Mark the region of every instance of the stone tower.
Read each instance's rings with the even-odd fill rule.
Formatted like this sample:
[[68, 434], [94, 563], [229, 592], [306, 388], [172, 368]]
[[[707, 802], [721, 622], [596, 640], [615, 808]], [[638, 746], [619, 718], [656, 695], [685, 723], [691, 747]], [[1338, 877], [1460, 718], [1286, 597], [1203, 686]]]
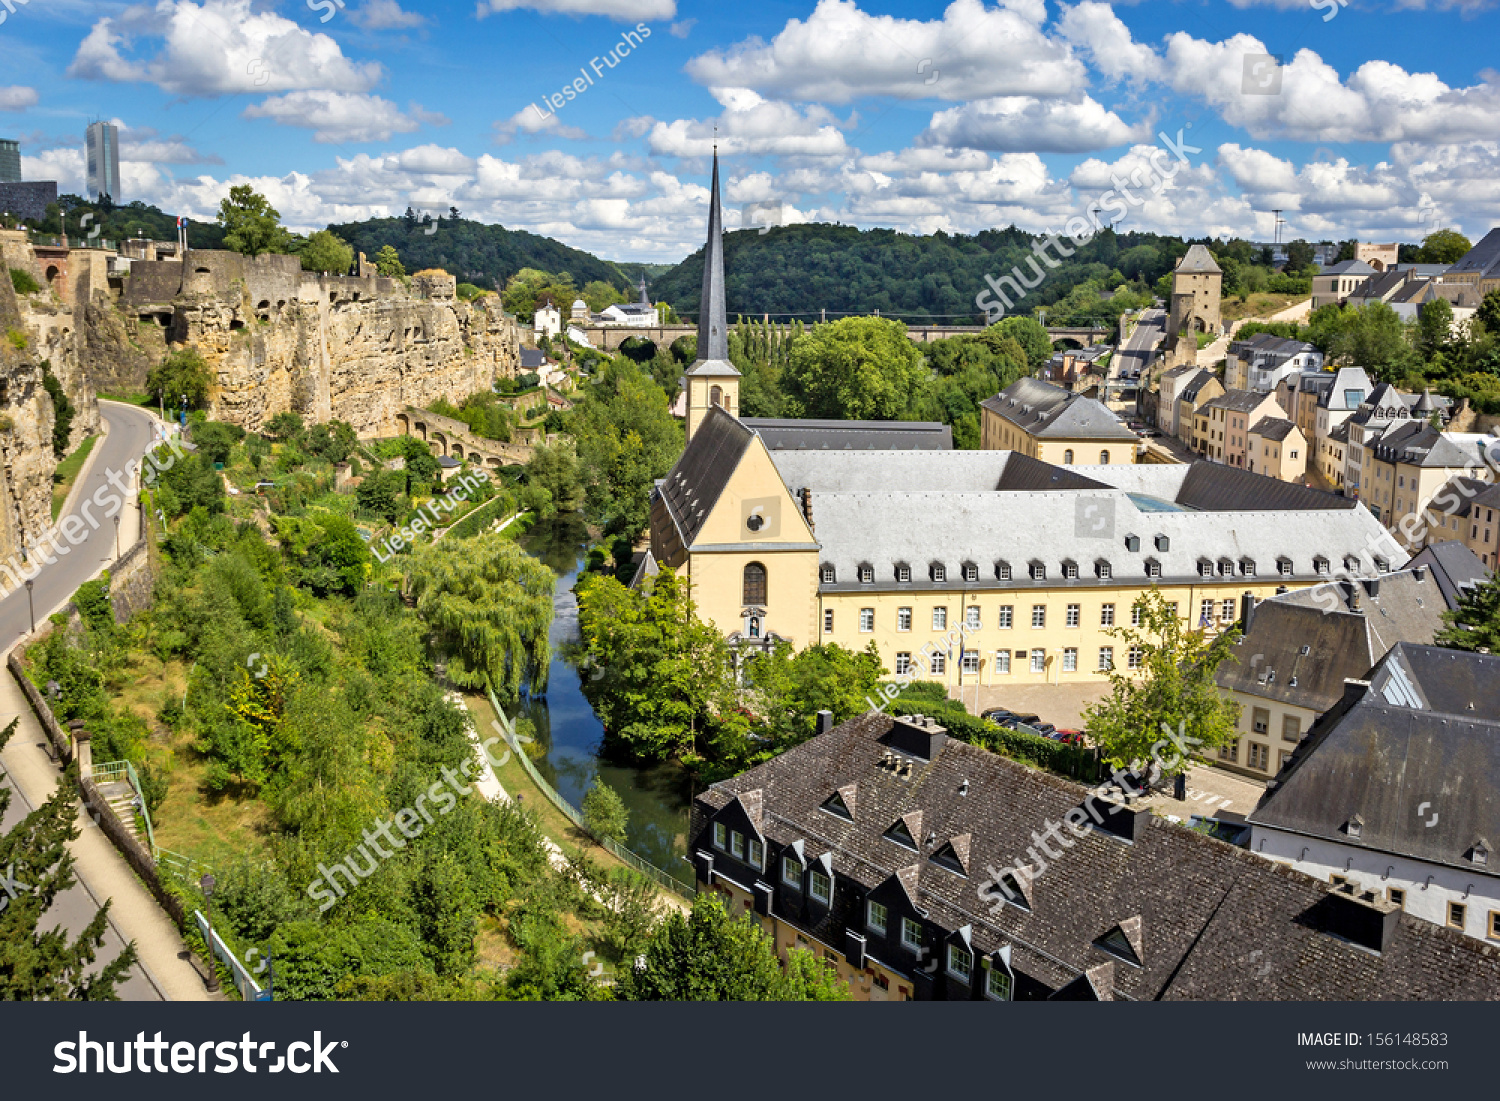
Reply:
[[722, 242], [722, 214], [719, 190], [719, 170], [716, 149], [714, 156], [708, 232], [704, 255], [704, 272], [700, 302], [696, 360], [685, 375], [687, 393], [686, 438], [690, 440], [713, 406], [719, 405], [738, 417], [740, 373], [729, 361]]
[[1180, 333], [1210, 332], [1218, 335], [1222, 327], [1221, 307], [1222, 271], [1205, 245], [1195, 244], [1188, 251], [1174, 270], [1172, 296], [1169, 308], [1167, 335], [1169, 339]]

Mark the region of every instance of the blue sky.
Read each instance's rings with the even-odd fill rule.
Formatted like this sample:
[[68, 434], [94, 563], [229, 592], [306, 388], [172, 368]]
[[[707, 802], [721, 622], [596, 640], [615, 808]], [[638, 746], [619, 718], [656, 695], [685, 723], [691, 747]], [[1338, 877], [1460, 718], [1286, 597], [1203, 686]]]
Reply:
[[[1269, 238], [1278, 206], [1295, 236], [1409, 241], [1449, 224], [1476, 238], [1500, 222], [1500, 75], [1493, 69], [1500, 0], [1147, 0], [1137, 3], [957, 0], [949, 5], [869, 0], [734, 4], [676, 0], [486, 0], [418, 5], [411, 0], [167, 0], [141, 5], [74, 0], [0, 0], [0, 136], [20, 138], [26, 178], [57, 179], [64, 191], [82, 191], [82, 129], [96, 116], [122, 124], [124, 195], [205, 220], [232, 183], [253, 182], [298, 229], [417, 208], [459, 208], [468, 216], [546, 234], [610, 258], [674, 262], [701, 245], [710, 152], [718, 126], [729, 222], [821, 220], [922, 232], [1010, 225], [1055, 232], [1123, 185], [1133, 188], [1119, 228]], [[547, 102], [577, 78], [585, 83], [558, 107]]]

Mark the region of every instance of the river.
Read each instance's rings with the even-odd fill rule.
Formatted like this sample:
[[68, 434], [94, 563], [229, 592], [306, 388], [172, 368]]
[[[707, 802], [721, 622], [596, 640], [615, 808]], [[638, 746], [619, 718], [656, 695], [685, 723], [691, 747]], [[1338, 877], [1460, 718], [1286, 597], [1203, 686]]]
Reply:
[[565, 646], [579, 640], [577, 607], [572, 588], [586, 560], [588, 537], [584, 522], [574, 514], [538, 523], [519, 541], [524, 550], [551, 568], [558, 578], [549, 638], [553, 653], [546, 696], [524, 699], [520, 712], [532, 721], [543, 756], [535, 760], [538, 769], [575, 808], [596, 779], [601, 779], [618, 793], [629, 812], [627, 848], [678, 879], [690, 880], [692, 868], [686, 859], [686, 840], [692, 794], [690, 778], [680, 766], [669, 764], [642, 767], [612, 763], [600, 758], [603, 728], [582, 692], [579, 672], [563, 653]]

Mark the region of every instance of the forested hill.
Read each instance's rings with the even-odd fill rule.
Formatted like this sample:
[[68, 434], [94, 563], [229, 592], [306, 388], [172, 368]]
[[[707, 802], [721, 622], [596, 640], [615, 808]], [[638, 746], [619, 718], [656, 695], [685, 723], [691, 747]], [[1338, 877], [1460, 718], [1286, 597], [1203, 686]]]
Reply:
[[[1029, 282], [1036, 279], [1025, 258], [1031, 254], [1033, 236], [1014, 227], [967, 236], [939, 233], [920, 237], [889, 230], [822, 224], [806, 224], [729, 233], [725, 239], [726, 286], [729, 316], [798, 313], [814, 320], [826, 308], [830, 320], [844, 313], [868, 314], [874, 310], [904, 319], [971, 324], [979, 320], [975, 296], [986, 290], [985, 275], [1003, 276], [1019, 263]], [[1122, 278], [1145, 290], [1170, 271], [1189, 246], [1183, 239], [1140, 233], [1118, 234], [1108, 228], [1085, 243], [1046, 276], [1012, 312], [1029, 313], [1034, 306], [1058, 303], [1076, 286], [1090, 280], [1102, 288], [1118, 285]], [[653, 282], [652, 297], [671, 302], [682, 316], [697, 316], [703, 261], [701, 250]], [[1246, 268], [1255, 260], [1246, 242], [1208, 243], [1215, 251], [1242, 252]], [[1064, 306], [1075, 310], [1081, 296], [1076, 295]]]
[[408, 273], [429, 268], [444, 268], [460, 280], [490, 289], [502, 289], [508, 279], [523, 268], [533, 268], [551, 273], [568, 272], [578, 288], [596, 279], [624, 289], [632, 280], [614, 264], [544, 236], [461, 218], [443, 217], [432, 221], [410, 215], [328, 226], [331, 231], [373, 261], [383, 245], [395, 246]]

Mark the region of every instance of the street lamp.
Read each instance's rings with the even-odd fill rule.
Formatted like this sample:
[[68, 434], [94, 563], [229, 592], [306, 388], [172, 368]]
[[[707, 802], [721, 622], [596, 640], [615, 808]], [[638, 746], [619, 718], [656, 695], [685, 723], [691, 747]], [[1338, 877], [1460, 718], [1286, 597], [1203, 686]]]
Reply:
[[34, 614], [34, 600], [32, 594], [34, 584], [33, 580], [29, 579], [24, 583], [28, 594], [28, 604], [30, 615], [30, 633], [34, 634], [36, 629]]
[[115, 534], [115, 559], [118, 560], [120, 556], [120, 542], [119, 544], [121, 516], [117, 514], [113, 519]]
[[217, 972], [213, 942], [211, 899], [216, 883], [215, 877], [211, 874], [205, 874], [200, 880], [200, 886], [206, 902], [208, 935], [207, 936], [209, 975], [207, 989], [209, 993], [217, 993], [220, 989], [220, 983]]

